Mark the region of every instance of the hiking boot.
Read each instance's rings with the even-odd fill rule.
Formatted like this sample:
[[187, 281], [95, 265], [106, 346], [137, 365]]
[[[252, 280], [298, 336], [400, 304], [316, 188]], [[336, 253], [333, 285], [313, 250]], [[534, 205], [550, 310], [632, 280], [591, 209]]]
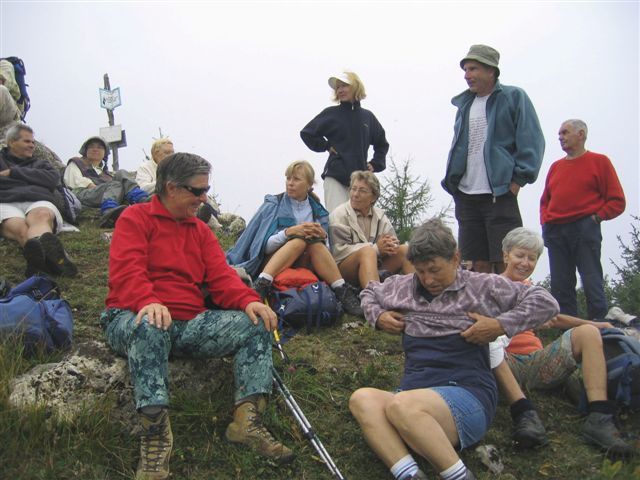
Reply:
[[272, 282], [262, 277], [258, 277], [254, 284], [254, 289], [258, 294], [262, 300], [268, 298], [271, 293], [273, 288], [272, 286]]
[[628, 444], [622, 439], [621, 434], [616, 425], [612, 414], [606, 414], [598, 412], [590, 412], [582, 428], [582, 436], [585, 441], [600, 448], [609, 455], [615, 457], [623, 457], [632, 455], [634, 450], [632, 446]]
[[167, 409], [162, 409], [156, 415], [150, 415], [140, 412], [140, 418], [143, 430], [141, 437], [140, 450], [140, 458], [136, 473], [135, 480], [157, 480], [169, 478], [169, 464], [173, 443], [173, 438]]
[[27, 267], [24, 276], [29, 277], [37, 273], [42, 272], [49, 273], [46, 263], [45, 251], [40, 241], [40, 238], [32, 238], [27, 241], [23, 247], [23, 254], [27, 262]]
[[545, 428], [540, 419], [538, 413], [534, 410], [528, 410], [519, 415], [514, 421], [512, 432], [512, 440], [516, 443], [518, 447], [526, 449], [532, 448], [548, 444], [548, 439]]
[[476, 476], [468, 469], [467, 468], [466, 474], [464, 478], [464, 480], [477, 480]]
[[294, 456], [293, 452], [287, 447], [277, 441], [262, 423], [261, 417], [258, 411], [258, 407], [254, 402], [247, 401], [237, 406], [234, 413], [234, 420], [227, 428], [225, 434], [226, 439], [231, 442], [247, 445], [258, 453], [275, 461], [280, 464], [287, 463], [293, 460]]
[[55, 234], [47, 232], [40, 237], [40, 242], [45, 253], [46, 263], [50, 270], [54, 275], [58, 275], [66, 277], [75, 277], [78, 272], [76, 265], [72, 262], [59, 239]]
[[122, 212], [126, 209], [126, 205], [119, 205], [113, 208], [105, 210], [99, 221], [99, 227], [104, 228], [114, 228], [116, 222]]
[[359, 298], [354, 287], [346, 283], [336, 288], [335, 287], [334, 292], [338, 301], [341, 303], [344, 310], [348, 314], [364, 318], [364, 314], [360, 304]]

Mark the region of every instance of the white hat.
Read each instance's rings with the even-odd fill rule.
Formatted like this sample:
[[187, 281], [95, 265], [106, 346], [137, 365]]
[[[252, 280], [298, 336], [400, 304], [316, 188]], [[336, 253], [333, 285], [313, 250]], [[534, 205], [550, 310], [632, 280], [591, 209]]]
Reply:
[[637, 316], [625, 313], [620, 307], [612, 307], [608, 312], [605, 319], [610, 320], [616, 320], [627, 325], [629, 325], [633, 320], [637, 318]]
[[346, 74], [347, 73], [342, 73], [342, 74], [335, 76], [333, 76], [328, 79], [328, 83], [331, 88], [335, 90], [337, 88], [336, 84], [338, 80], [348, 85], [351, 85], [351, 81]]

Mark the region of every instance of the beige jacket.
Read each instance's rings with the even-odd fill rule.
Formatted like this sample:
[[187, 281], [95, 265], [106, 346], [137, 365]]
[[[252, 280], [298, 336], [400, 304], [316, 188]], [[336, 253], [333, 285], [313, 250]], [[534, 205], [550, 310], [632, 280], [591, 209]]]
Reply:
[[380, 235], [388, 234], [396, 236], [395, 231], [384, 211], [376, 207], [372, 207], [372, 217], [370, 238], [367, 238], [357, 222], [357, 215], [355, 211], [351, 206], [349, 200], [339, 206], [330, 214], [329, 223], [329, 234], [332, 254], [337, 264], [339, 264], [353, 253], [365, 246], [373, 246], [377, 249], [375, 243]]

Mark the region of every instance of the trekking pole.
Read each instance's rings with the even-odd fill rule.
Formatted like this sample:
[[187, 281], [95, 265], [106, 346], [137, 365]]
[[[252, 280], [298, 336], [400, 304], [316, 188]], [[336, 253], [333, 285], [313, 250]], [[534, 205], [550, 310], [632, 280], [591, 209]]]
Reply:
[[287, 406], [293, 415], [303, 432], [304, 437], [308, 439], [335, 479], [340, 480], [345, 480], [345, 478], [341, 473], [315, 432], [304, 414], [288, 389], [282, 380], [275, 368], [272, 367], [273, 379], [274, 383], [279, 391], [282, 395]]

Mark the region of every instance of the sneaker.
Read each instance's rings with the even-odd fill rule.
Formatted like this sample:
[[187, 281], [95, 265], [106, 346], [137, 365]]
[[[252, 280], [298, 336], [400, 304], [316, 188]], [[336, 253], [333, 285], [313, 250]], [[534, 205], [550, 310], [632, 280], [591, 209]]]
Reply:
[[173, 437], [167, 409], [163, 409], [155, 415], [140, 414], [140, 418], [143, 430], [141, 437], [140, 450], [140, 458], [136, 473], [135, 480], [157, 480], [169, 478], [169, 462], [173, 445]]
[[268, 297], [271, 293], [273, 288], [272, 286], [272, 282], [263, 277], [259, 277], [254, 283], [254, 289], [258, 294], [262, 300]]
[[247, 445], [261, 455], [271, 459], [280, 464], [291, 462], [294, 457], [293, 451], [275, 439], [262, 423], [261, 417], [258, 411], [258, 407], [254, 402], [247, 401], [236, 407], [234, 414], [234, 421], [226, 428], [225, 437], [229, 442]]
[[528, 410], [519, 415], [514, 421], [512, 432], [512, 439], [518, 447], [526, 449], [532, 448], [545, 445], [549, 443], [545, 428], [538, 414], [535, 410]]
[[50, 270], [54, 275], [58, 275], [66, 277], [74, 277], [78, 274], [78, 269], [69, 257], [58, 237], [52, 233], [46, 232], [40, 238], [40, 242], [45, 253], [46, 263]]
[[355, 288], [346, 283], [334, 289], [337, 299], [341, 303], [344, 310], [348, 314], [364, 318], [364, 314], [360, 304], [360, 301], [356, 292]]
[[476, 476], [468, 469], [467, 468], [466, 474], [464, 478], [464, 480], [477, 480]]
[[104, 228], [114, 228], [116, 222], [122, 212], [126, 209], [126, 205], [119, 205], [113, 208], [105, 210], [99, 222], [99, 227]]
[[39, 238], [32, 238], [27, 241], [23, 247], [23, 254], [27, 262], [27, 267], [24, 276], [29, 277], [40, 272], [49, 273], [46, 262], [45, 252]]
[[612, 414], [606, 414], [598, 412], [590, 412], [582, 428], [582, 435], [585, 441], [600, 448], [609, 455], [616, 457], [621, 457], [630, 456], [634, 451], [633, 447], [625, 442], [622, 438], [620, 432], [615, 424], [614, 419]]

